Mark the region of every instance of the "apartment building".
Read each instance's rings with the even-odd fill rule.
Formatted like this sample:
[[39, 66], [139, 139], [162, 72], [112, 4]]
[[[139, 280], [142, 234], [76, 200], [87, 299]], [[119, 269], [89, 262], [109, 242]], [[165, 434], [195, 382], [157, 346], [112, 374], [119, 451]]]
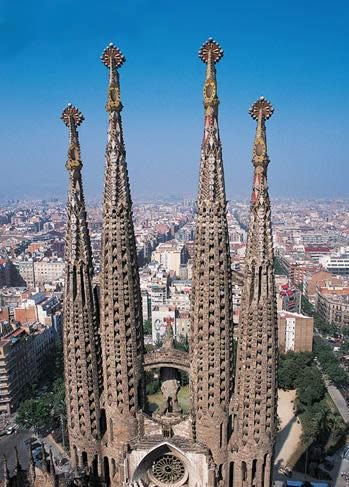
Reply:
[[280, 352], [285, 353], [289, 351], [299, 352], [312, 351], [314, 321], [313, 317], [304, 316], [298, 313], [294, 313], [283, 311], [278, 311], [278, 330], [279, 348]]
[[13, 414], [25, 396], [32, 384], [38, 381], [39, 377], [45, 369], [45, 364], [48, 354], [50, 354], [56, 339], [56, 332], [54, 327], [46, 326], [36, 322], [29, 325], [17, 328], [12, 331], [0, 339], [0, 414]]

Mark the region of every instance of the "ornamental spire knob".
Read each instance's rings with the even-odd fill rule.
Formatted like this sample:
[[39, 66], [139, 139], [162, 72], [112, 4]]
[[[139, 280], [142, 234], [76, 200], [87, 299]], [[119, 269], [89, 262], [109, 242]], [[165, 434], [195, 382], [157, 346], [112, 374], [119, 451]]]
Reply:
[[264, 119], [265, 120], [269, 119], [272, 115], [274, 111], [274, 109], [270, 102], [262, 96], [249, 108], [249, 113], [254, 120], [258, 120], [260, 117]]
[[69, 103], [65, 109], [64, 109], [60, 118], [69, 129], [73, 126], [77, 127], [81, 125], [84, 120], [84, 116], [83, 115], [78, 108], [77, 108], [70, 103]]
[[205, 64], [209, 64], [210, 61], [214, 64], [218, 63], [223, 56], [224, 52], [219, 43], [210, 37], [201, 47], [198, 53], [199, 57]]
[[125, 56], [124, 56], [119, 48], [112, 43], [110, 43], [104, 50], [101, 56], [102, 63], [108, 68], [115, 68], [117, 69], [123, 65], [126, 60]]
[[209, 38], [201, 47], [198, 53], [200, 59], [207, 65], [206, 72], [206, 78], [205, 82], [203, 96], [204, 94], [204, 103], [206, 110], [212, 112], [212, 110], [216, 110], [218, 105], [216, 74], [215, 64], [217, 64], [223, 56], [224, 52], [220, 45], [216, 41], [211, 38]]
[[270, 102], [262, 96], [249, 108], [249, 113], [252, 118], [257, 121], [257, 126], [255, 139], [254, 144], [253, 153], [253, 157], [252, 161], [255, 166], [265, 167], [266, 168], [269, 162], [269, 159], [267, 153], [267, 145], [266, 134], [265, 121], [269, 119], [273, 115], [274, 109]]
[[62, 113], [61, 117], [60, 117], [64, 124], [68, 127], [69, 131], [69, 141], [68, 158], [66, 164], [66, 169], [71, 170], [77, 169], [82, 167], [82, 164], [80, 156], [80, 145], [79, 141], [77, 128], [81, 125], [84, 120], [84, 116], [83, 115], [78, 108], [69, 103]]
[[119, 113], [122, 109], [122, 105], [120, 97], [120, 89], [118, 69], [122, 66], [126, 59], [119, 48], [112, 43], [110, 43], [105, 49], [102, 54], [101, 59], [102, 63], [109, 69], [109, 82], [107, 102], [106, 106], [106, 110], [110, 113], [117, 111]]

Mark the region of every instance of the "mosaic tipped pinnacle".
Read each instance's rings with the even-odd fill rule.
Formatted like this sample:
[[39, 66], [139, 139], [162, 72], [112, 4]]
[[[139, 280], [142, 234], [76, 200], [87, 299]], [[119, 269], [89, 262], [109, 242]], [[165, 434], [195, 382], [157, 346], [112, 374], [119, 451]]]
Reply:
[[66, 108], [64, 109], [60, 118], [68, 128], [71, 124], [73, 122], [76, 127], [80, 126], [84, 120], [84, 117], [80, 110], [70, 103], [68, 103]]
[[111, 66], [111, 65], [116, 68], [117, 68], [121, 67], [126, 60], [125, 56], [124, 56], [119, 48], [112, 43], [109, 43], [109, 44], [104, 50], [101, 56], [102, 63], [108, 68], [112, 67]]
[[223, 50], [217, 41], [210, 37], [202, 46], [199, 51], [199, 58], [206, 64], [208, 63], [209, 57], [209, 53], [211, 53], [211, 60], [214, 64], [218, 63], [223, 56], [224, 55], [224, 51]]
[[274, 111], [274, 109], [271, 103], [263, 96], [262, 96], [250, 107], [249, 112], [250, 116], [255, 120], [257, 120], [261, 110], [262, 112], [262, 116], [265, 120], [269, 119], [272, 115]]

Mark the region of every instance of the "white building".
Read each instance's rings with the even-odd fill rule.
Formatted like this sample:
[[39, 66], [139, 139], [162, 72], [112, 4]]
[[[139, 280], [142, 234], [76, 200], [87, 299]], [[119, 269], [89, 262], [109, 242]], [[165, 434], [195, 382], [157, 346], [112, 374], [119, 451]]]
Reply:
[[152, 312], [152, 333], [153, 343], [155, 344], [162, 340], [163, 340], [168, 326], [172, 326], [173, 330], [174, 336], [176, 336], [176, 311], [175, 306], [163, 305], [153, 307]]

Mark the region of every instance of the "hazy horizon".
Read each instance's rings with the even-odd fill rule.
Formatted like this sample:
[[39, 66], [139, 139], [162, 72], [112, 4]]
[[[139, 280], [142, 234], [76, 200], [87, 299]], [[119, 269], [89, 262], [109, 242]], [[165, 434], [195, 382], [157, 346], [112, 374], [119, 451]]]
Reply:
[[346, 31], [349, 19], [349, 5], [341, 0], [330, 10], [327, 2], [318, 1], [314, 7], [298, 0], [287, 6], [275, 1], [243, 3], [215, 2], [214, 16], [208, 15], [213, 5], [206, 0], [188, 3], [180, 0], [176, 3], [140, 0], [121, 6], [106, 1], [81, 3], [64, 0], [48, 2], [37, 0], [35, 7], [23, 2], [22, 6], [6, 0], [0, 15], [0, 51], [2, 62], [0, 131], [2, 142], [0, 161], [2, 181], [2, 199], [66, 196], [68, 184], [65, 166], [67, 150], [67, 131], [59, 118], [62, 110], [69, 101], [79, 107], [86, 119], [80, 130], [85, 192], [88, 200], [102, 196], [107, 119], [105, 110], [107, 71], [98, 58], [110, 40], [120, 47], [128, 60], [120, 70], [124, 133], [133, 199], [147, 199], [171, 194], [196, 195], [203, 121], [202, 92], [205, 68], [197, 56], [198, 49], [209, 36], [217, 38], [226, 53], [217, 67], [218, 93], [220, 100], [220, 124], [228, 199], [249, 198], [252, 182], [251, 155], [256, 123], [248, 116], [248, 107], [262, 94], [275, 106], [275, 114], [267, 124], [268, 146], [271, 162], [269, 172], [270, 193], [273, 197], [310, 198], [345, 198], [348, 194], [349, 169], [346, 138], [347, 126], [349, 71]]

